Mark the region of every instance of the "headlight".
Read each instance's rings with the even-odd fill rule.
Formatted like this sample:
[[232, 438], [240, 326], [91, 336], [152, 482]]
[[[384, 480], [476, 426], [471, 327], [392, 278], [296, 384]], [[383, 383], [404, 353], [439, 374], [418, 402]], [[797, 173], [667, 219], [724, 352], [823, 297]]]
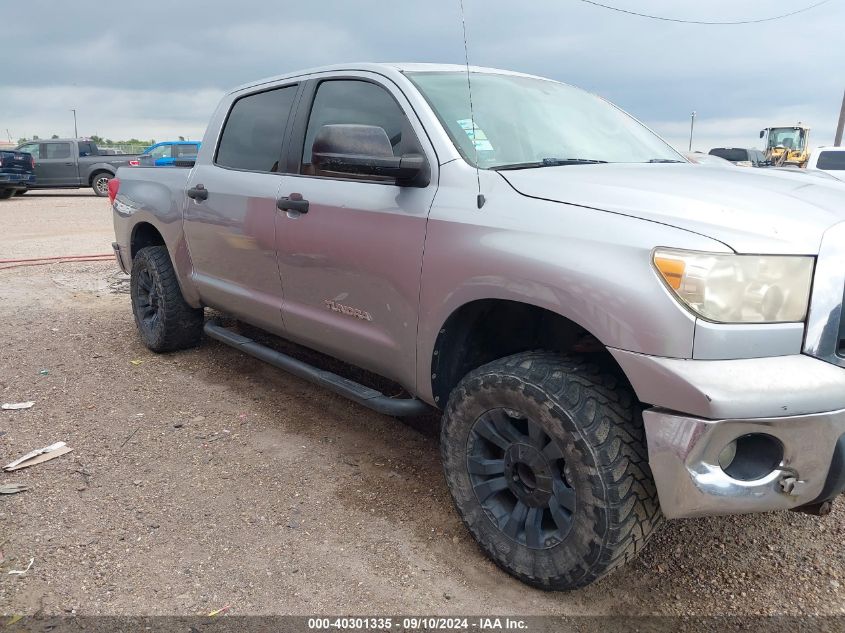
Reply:
[[711, 321], [725, 323], [762, 322], [802, 322], [806, 315], [810, 291], [814, 258], [801, 256], [775, 256], [719, 254], [659, 248], [654, 251], [653, 262], [664, 281], [678, 298], [696, 314]]

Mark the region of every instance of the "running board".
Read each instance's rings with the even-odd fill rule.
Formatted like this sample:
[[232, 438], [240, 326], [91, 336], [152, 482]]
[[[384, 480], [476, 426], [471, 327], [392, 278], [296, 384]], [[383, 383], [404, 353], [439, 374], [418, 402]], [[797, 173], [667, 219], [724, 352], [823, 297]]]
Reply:
[[417, 398], [391, 398], [378, 391], [333, 373], [322, 370], [231, 331], [209, 320], [203, 328], [206, 335], [310, 382], [317, 384], [379, 413], [397, 417], [422, 415], [430, 411], [429, 406]]

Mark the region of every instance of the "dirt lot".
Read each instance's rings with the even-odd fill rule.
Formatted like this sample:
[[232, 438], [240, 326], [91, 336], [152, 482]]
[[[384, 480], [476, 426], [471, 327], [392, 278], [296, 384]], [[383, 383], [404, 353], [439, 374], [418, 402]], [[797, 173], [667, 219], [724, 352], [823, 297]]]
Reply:
[[[0, 271], [0, 401], [37, 401], [33, 409], [0, 413], [0, 458], [3, 464], [35, 448], [64, 439], [74, 451], [53, 461], [0, 477], [0, 483], [21, 482], [30, 487], [26, 493], [0, 496], [0, 613], [195, 614], [231, 605], [233, 613], [454, 614], [584, 614], [845, 613], [845, 511], [841, 504], [825, 519], [791, 513], [667, 522], [639, 560], [584, 591], [553, 594], [532, 590], [502, 573], [481, 554], [454, 513], [440, 470], [435, 419], [409, 425], [373, 413], [211, 341], [190, 352], [157, 356], [145, 350], [136, 336], [124, 282], [112, 262], [49, 265]], [[0, 258], [109, 252], [111, 220], [107, 202], [84, 193], [34, 195], [0, 203]], [[24, 576], [6, 574], [24, 568], [32, 558], [35, 564]]]

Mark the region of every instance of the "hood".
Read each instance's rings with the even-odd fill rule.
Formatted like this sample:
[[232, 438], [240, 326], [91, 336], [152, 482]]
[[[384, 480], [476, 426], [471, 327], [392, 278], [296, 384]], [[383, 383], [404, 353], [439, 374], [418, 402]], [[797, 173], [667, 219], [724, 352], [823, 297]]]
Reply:
[[718, 169], [689, 164], [603, 164], [562, 166], [497, 172], [523, 195], [633, 216], [691, 231], [720, 241], [739, 253], [817, 254], [822, 235], [827, 228], [845, 219], [845, 183], [811, 177], [806, 174], [755, 168]]

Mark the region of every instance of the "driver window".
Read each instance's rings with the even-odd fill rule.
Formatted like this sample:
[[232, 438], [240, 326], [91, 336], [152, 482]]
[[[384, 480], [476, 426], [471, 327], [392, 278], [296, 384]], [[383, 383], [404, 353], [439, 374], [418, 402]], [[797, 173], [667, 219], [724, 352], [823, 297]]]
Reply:
[[[392, 145], [394, 156], [405, 154], [403, 138], [411, 136], [409, 123], [401, 109], [388, 91], [373, 83], [360, 80], [328, 80], [319, 84], [314, 100], [306, 133], [300, 173], [307, 175], [326, 175], [317, 172], [311, 163], [312, 145], [317, 134], [324, 125], [337, 124], [358, 124], [378, 126], [384, 129]], [[383, 180], [372, 176], [366, 176], [367, 180]], [[356, 177], [350, 174], [345, 177]]]
[[160, 146], [148, 152], [154, 159], [158, 159], [166, 157], [170, 157], [171, 146]]

